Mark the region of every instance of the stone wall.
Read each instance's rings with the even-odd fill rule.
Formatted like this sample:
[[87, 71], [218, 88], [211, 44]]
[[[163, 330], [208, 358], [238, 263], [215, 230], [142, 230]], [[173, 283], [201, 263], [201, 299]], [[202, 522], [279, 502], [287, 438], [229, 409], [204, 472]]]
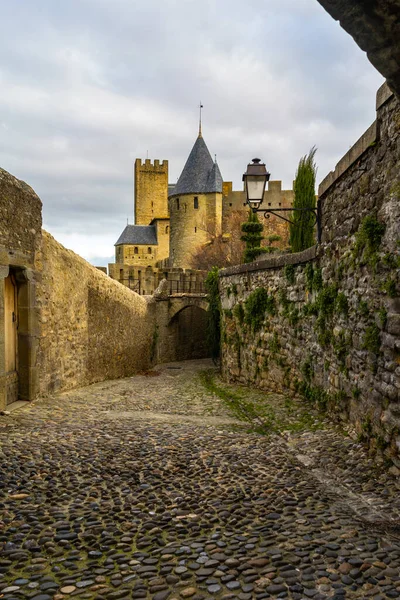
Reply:
[[[24, 183], [0, 168], [0, 410], [4, 408], [18, 397], [31, 400], [37, 394], [38, 376], [36, 365], [36, 354], [38, 339], [38, 328], [37, 309], [35, 299], [35, 289], [36, 275], [34, 266], [36, 253], [40, 247], [42, 217], [41, 213], [42, 203], [31, 187]], [[6, 314], [5, 297], [6, 281], [11, 279], [15, 288], [15, 307]], [[7, 365], [11, 348], [16, 369], [10, 370]], [[13, 320], [12, 331], [10, 335], [10, 320]]]
[[152, 311], [148, 301], [111, 279], [71, 251], [67, 250], [43, 230], [41, 253], [37, 257], [36, 270], [39, 275], [37, 287], [37, 303], [39, 311], [40, 338], [38, 352], [38, 363], [40, 375], [39, 390], [41, 394], [86, 385], [97, 381], [127, 376], [149, 367], [151, 342], [154, 328]]
[[[246, 204], [246, 196], [244, 191], [232, 191], [232, 182], [224, 182], [223, 189], [223, 207], [222, 226], [223, 232], [229, 232], [229, 219], [233, 212], [240, 212], [243, 216], [243, 222], [247, 221], [248, 217], [248, 208]], [[293, 190], [283, 190], [281, 180], [273, 180], [268, 182], [266, 190], [264, 194], [262, 206], [266, 209], [283, 208], [289, 208], [293, 205], [294, 195]], [[287, 222], [271, 214], [267, 220], [260, 216], [260, 220], [264, 227], [263, 234], [266, 240], [262, 245], [268, 245], [268, 236], [279, 236], [281, 239], [272, 243], [273, 246], [281, 249], [287, 248], [289, 244], [289, 228]]]
[[223, 309], [223, 336], [222, 369], [227, 379], [274, 390], [296, 392], [326, 408], [338, 417], [355, 423], [360, 435], [392, 457], [399, 468], [400, 431], [400, 104], [385, 88], [378, 93], [377, 121], [340, 162], [333, 173], [322, 182], [319, 191], [322, 213], [322, 244], [303, 253], [275, 257], [223, 271], [219, 282]]

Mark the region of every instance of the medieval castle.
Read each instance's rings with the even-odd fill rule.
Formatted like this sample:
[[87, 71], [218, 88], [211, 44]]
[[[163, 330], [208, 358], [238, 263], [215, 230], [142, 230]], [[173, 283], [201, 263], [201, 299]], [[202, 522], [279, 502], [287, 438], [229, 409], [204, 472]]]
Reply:
[[[229, 219], [233, 212], [240, 212], [246, 221], [248, 210], [245, 205], [245, 191], [233, 191], [231, 182], [224, 182], [217, 162], [213, 160], [202, 135], [200, 126], [198, 136], [176, 184], [168, 184], [168, 160], [154, 160], [154, 164], [147, 158], [143, 164], [141, 159], [136, 159], [134, 168], [135, 224], [126, 226], [115, 245], [115, 263], [109, 264], [109, 275], [142, 295], [152, 294], [167, 270], [180, 271], [192, 268], [192, 257], [199, 247], [211, 242], [213, 238], [221, 234], [229, 235]], [[270, 181], [264, 197], [264, 206], [269, 208], [290, 207], [293, 202], [293, 190], [282, 190], [282, 181]], [[268, 223], [268, 234], [279, 234], [283, 245], [287, 243], [288, 233], [286, 224], [272, 216]]]

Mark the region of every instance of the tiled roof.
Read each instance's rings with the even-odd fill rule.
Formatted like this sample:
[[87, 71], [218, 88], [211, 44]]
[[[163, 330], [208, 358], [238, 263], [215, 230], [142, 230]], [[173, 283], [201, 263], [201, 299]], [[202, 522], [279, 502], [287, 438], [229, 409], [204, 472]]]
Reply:
[[215, 162], [212, 169], [209, 174], [206, 187], [206, 193], [217, 192], [222, 192], [222, 187], [223, 181], [218, 164]]
[[222, 178], [218, 166], [214, 162], [206, 145], [203, 138], [199, 135], [191, 151], [183, 170], [173, 191], [173, 195], [203, 193], [222, 192]]
[[146, 226], [140, 225], [127, 225], [115, 245], [116, 246], [124, 244], [149, 245], [158, 245], [157, 239], [156, 230], [155, 226], [151, 225]]

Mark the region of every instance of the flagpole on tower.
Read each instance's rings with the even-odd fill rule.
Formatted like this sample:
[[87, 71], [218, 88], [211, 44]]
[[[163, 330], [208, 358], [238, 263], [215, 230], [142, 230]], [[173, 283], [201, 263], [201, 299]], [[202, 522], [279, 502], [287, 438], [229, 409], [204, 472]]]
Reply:
[[202, 137], [202, 111], [201, 113], [203, 106], [200, 100], [199, 109], [199, 137]]

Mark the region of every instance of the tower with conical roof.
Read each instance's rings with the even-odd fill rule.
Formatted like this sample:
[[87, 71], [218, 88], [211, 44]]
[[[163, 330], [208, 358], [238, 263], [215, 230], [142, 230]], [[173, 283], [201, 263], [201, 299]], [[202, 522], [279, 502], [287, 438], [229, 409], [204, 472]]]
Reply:
[[194, 251], [211, 240], [215, 236], [221, 234], [222, 218], [222, 190], [223, 180], [217, 162], [213, 160], [202, 136], [200, 124], [199, 133], [176, 185], [170, 191], [168, 202], [170, 218], [170, 263], [172, 267], [178, 267], [187, 268], [191, 266], [191, 261]]

